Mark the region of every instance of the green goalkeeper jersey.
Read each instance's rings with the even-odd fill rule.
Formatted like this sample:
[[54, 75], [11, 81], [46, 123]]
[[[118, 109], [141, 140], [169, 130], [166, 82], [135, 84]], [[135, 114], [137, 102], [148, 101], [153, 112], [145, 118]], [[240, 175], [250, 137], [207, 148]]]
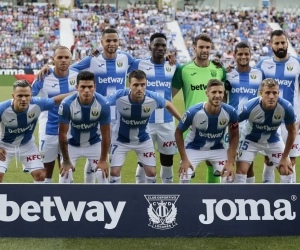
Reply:
[[172, 87], [178, 89], [182, 88], [185, 106], [185, 110], [194, 105], [198, 103], [207, 101], [207, 97], [205, 92], [207, 87], [207, 84], [210, 79], [217, 79], [223, 82], [226, 80], [226, 70], [223, 68], [217, 68], [211, 61], [208, 67], [200, 67], [195, 64], [194, 61], [188, 63], [177, 68], [173, 77], [172, 82]]

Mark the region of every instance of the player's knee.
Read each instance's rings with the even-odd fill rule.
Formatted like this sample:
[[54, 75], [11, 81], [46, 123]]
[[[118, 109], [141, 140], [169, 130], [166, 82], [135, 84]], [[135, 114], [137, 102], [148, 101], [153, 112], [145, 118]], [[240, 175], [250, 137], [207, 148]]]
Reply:
[[160, 156], [161, 165], [164, 166], [173, 166], [173, 155], [166, 155], [161, 153]]
[[45, 173], [44, 169], [39, 169], [34, 171], [33, 170], [32, 175], [35, 181], [44, 181], [45, 177]]
[[151, 177], [155, 177], [156, 175], [156, 168], [154, 167], [145, 167], [147, 168], [144, 167], [146, 175], [146, 176]]
[[121, 167], [111, 167], [110, 170], [110, 175], [114, 177], [119, 177], [120, 175]]

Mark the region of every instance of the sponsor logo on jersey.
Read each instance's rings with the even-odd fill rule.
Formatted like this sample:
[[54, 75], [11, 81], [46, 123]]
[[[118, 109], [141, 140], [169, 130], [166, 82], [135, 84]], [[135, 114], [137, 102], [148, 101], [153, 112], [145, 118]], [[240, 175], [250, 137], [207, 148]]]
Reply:
[[207, 84], [192, 85], [191, 83], [190, 87], [191, 85], [191, 89], [192, 91], [197, 90], [206, 90], [207, 88]]
[[22, 204], [18, 204], [16, 201], [8, 200], [7, 194], [0, 194], [0, 221], [7, 222], [12, 222], [17, 220], [21, 217], [25, 222], [35, 222], [41, 220], [41, 221], [50, 222], [59, 221], [67, 223], [71, 221], [78, 222], [86, 221], [95, 223], [100, 221], [105, 222], [104, 229], [113, 229], [117, 226], [126, 203], [125, 201], [114, 202], [114, 206], [110, 201], [101, 202], [97, 200], [93, 201], [81, 201], [77, 202], [62, 200], [61, 196], [43, 196], [40, 201], [27, 201]]
[[208, 137], [206, 138], [212, 139], [221, 138], [223, 136], [223, 132], [218, 133], [214, 134], [215, 133], [204, 133], [200, 131], [199, 132], [199, 136], [204, 137]]
[[33, 155], [31, 156], [27, 156], [26, 159], [27, 162], [33, 161], [37, 159], [41, 160], [42, 159], [41, 155]]
[[177, 147], [176, 142], [177, 141], [168, 141], [170, 142], [165, 142], [163, 143], [163, 147], [173, 147], [173, 146]]
[[103, 83], [109, 83], [107, 84], [113, 83], [122, 84], [124, 80], [125, 79], [121, 77], [117, 78], [119, 77], [108, 77], [104, 78], [98, 77], [98, 81], [100, 84]]
[[147, 124], [149, 118], [148, 118], [144, 120], [136, 121], [138, 120], [128, 120], [123, 117], [122, 118], [121, 120], [123, 120], [121, 121], [128, 125], [143, 125]]
[[92, 109], [91, 112], [92, 116], [98, 116], [99, 114], [99, 110], [97, 109]]
[[217, 71], [215, 70], [209, 70], [211, 71], [211, 75], [212, 77], [216, 77], [217, 75]]
[[[287, 220], [295, 220], [296, 216], [296, 212], [292, 212], [292, 206], [290, 201], [285, 199], [277, 199], [273, 204], [265, 199], [261, 199], [257, 201], [252, 199], [234, 199], [236, 200], [223, 199], [218, 201], [215, 199], [202, 199], [202, 204], [205, 204], [206, 210], [206, 214], [199, 214], [199, 221], [203, 224], [207, 225], [213, 223], [216, 217], [224, 221], [229, 221], [234, 220], [241, 221], [245, 221], [249, 220], [254, 221], [258, 221], [262, 220], [265, 221], [280, 220], [278, 221]], [[224, 213], [223, 207], [230, 207], [228, 212]], [[295, 195], [291, 196], [292, 201], [296, 201]], [[259, 208], [263, 208], [263, 212], [259, 213]]]
[[263, 125], [255, 124], [255, 127], [260, 130], [271, 131], [277, 130], [280, 124], [276, 126], [271, 126], [271, 127], [267, 125]]
[[196, 72], [195, 72], [190, 75], [193, 76], [197, 74]]
[[144, 114], [145, 113], [149, 113], [150, 111], [150, 107], [148, 106], [144, 106], [143, 109]]
[[29, 114], [28, 112], [28, 118], [32, 119], [33, 118], [35, 117], [35, 113], [34, 112], [30, 112]]
[[165, 87], [170, 88], [171, 86], [171, 82], [169, 81], [162, 81], [158, 80], [152, 81], [147, 80], [147, 86], [158, 87]]
[[97, 127], [98, 123], [97, 122], [88, 124], [75, 124], [72, 120], [71, 125], [71, 126], [77, 129], [90, 129], [94, 127]]
[[237, 88], [232, 88], [231, 91], [232, 93], [236, 93], [247, 94], [257, 95], [257, 89], [251, 88], [239, 87]]
[[275, 79], [278, 83], [279, 85], [283, 85], [289, 87], [290, 87], [293, 81], [291, 80], [285, 80]]
[[8, 128], [8, 132], [11, 133], [23, 133], [28, 130], [32, 130], [34, 128], [34, 124], [32, 124], [28, 125], [28, 126], [24, 128], [20, 128], [14, 129]]
[[118, 67], [122, 67], [123, 66], [123, 62], [122, 61], [118, 61], [117, 64]]
[[144, 195], [149, 204], [147, 211], [149, 218], [149, 222], [148, 226], [149, 226], [155, 229], [161, 230], [165, 230], [174, 228], [174, 227], [179, 224], [176, 223], [177, 209], [175, 205], [179, 197], [179, 195]]

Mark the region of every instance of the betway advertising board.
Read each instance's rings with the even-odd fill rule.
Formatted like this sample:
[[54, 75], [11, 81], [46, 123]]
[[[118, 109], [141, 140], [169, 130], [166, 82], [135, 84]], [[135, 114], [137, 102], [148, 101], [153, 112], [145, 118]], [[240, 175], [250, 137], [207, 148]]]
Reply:
[[156, 184], [152, 185], [91, 185], [77, 184], [69, 185], [47, 184], [40, 185], [30, 184], [1, 184], [0, 189], [0, 237], [196, 237], [231, 236], [277, 236], [300, 235], [300, 202], [297, 197], [300, 190], [300, 185], [240, 185], [236, 184], [230, 185], [215, 184], [165, 185]]

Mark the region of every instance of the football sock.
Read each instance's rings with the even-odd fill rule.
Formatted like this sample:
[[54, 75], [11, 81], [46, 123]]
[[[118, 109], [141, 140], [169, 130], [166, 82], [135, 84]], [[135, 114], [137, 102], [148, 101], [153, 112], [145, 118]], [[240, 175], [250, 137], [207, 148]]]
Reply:
[[42, 181], [35, 181], [34, 179], [34, 183], [37, 184], [42, 184], [46, 182]]
[[292, 183], [296, 183], [296, 165], [294, 165], [292, 166], [293, 172], [293, 178]]
[[264, 168], [262, 177], [263, 179], [263, 183], [274, 183], [275, 181], [275, 177], [274, 170], [275, 166], [274, 165], [272, 166], [268, 166], [265, 164], [264, 163]]
[[293, 178], [293, 174], [289, 175], [285, 176], [287, 175], [280, 175], [280, 183], [292, 183]]
[[162, 182], [163, 183], [173, 183], [173, 166], [161, 166], [160, 175]]
[[146, 181], [145, 177], [145, 173], [144, 168], [140, 166], [140, 164], [137, 165], [136, 174], [136, 183], [145, 183]]
[[242, 174], [236, 174], [236, 183], [246, 183], [247, 175], [245, 174], [246, 175]]
[[51, 178], [45, 178], [44, 183], [53, 183], [53, 179]]
[[145, 174], [146, 183], [156, 183], [156, 176], [152, 177], [150, 177], [146, 175]]
[[95, 176], [94, 169], [90, 163], [89, 160], [86, 160], [85, 166], [84, 169], [84, 183], [95, 183]]
[[116, 177], [118, 176], [110, 176], [110, 183], [112, 184], [116, 184], [121, 183], [121, 176]]
[[102, 170], [101, 169], [97, 169], [96, 173], [95, 173], [98, 183], [109, 183], [107, 178], [102, 176]]
[[247, 177], [247, 178], [246, 182], [249, 183], [255, 183], [255, 176], [251, 177]]
[[71, 182], [73, 178], [72, 174], [72, 172], [73, 174], [72, 169], [70, 169], [69, 172], [68, 178], [66, 178], [66, 174], [63, 175], [65, 176], [61, 176], [61, 174], [59, 174], [59, 183], [71, 183]]

